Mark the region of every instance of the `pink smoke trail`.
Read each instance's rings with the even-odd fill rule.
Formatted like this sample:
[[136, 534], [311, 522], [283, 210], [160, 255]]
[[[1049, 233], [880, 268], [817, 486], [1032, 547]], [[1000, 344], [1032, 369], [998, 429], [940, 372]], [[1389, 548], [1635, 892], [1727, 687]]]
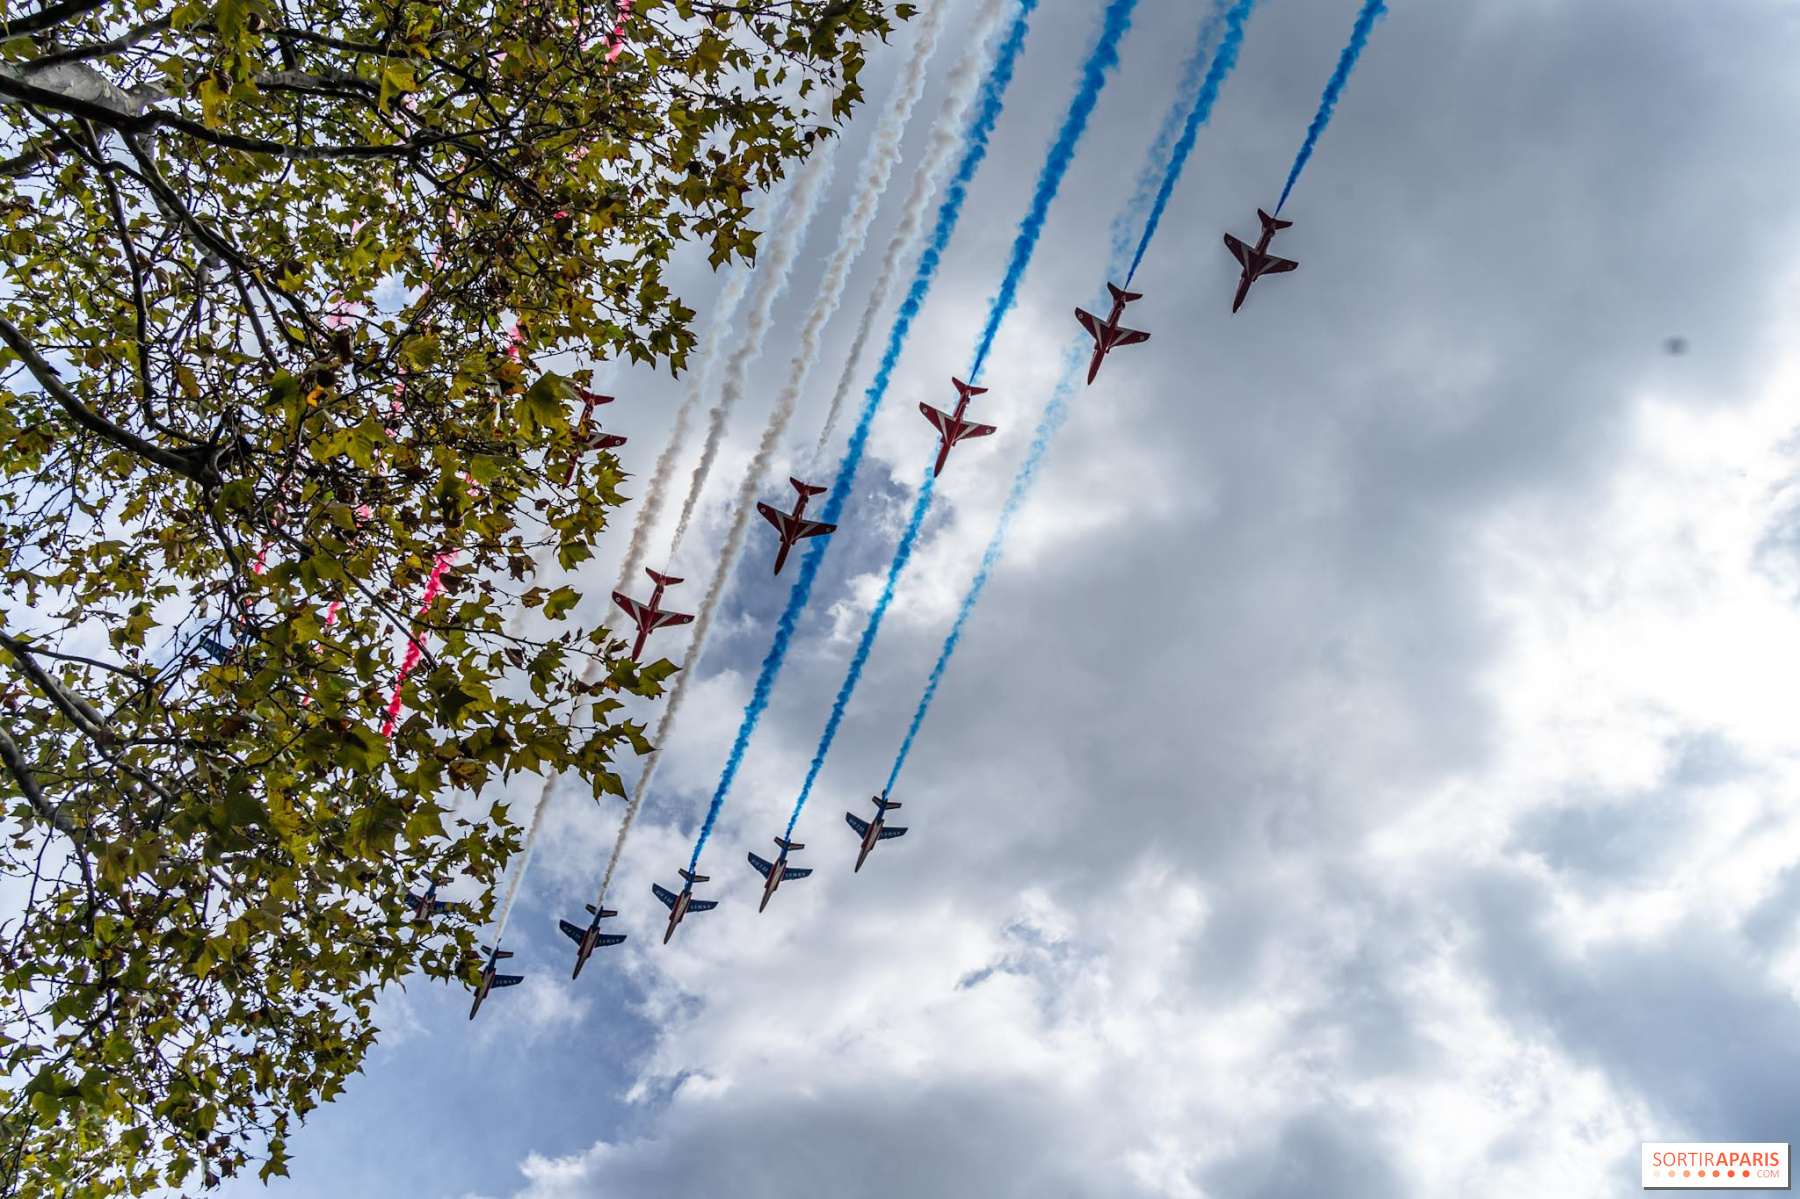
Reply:
[[[423, 656], [423, 647], [417, 638], [411, 638], [393, 690], [382, 730], [384, 738], [391, 738], [403, 703], [402, 690], [405, 679]], [[457, 558], [457, 552], [438, 555], [428, 579], [418, 617], [423, 619], [440, 591], [442, 573]]]

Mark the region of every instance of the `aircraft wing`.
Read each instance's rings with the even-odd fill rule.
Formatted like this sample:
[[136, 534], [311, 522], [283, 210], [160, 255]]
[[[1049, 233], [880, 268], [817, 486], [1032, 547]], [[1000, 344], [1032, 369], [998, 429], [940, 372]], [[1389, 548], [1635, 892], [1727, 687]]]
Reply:
[[812, 873], [812, 868], [794, 868], [790, 867], [785, 871], [784, 880], [794, 880], [806, 878]]
[[1273, 257], [1267, 257], [1260, 274], [1266, 274], [1281, 273], [1294, 270], [1299, 265], [1296, 261]]
[[522, 975], [495, 975], [490, 985], [495, 988], [515, 986], [524, 980]]
[[677, 896], [659, 884], [653, 884], [653, 893], [664, 905], [672, 910], [677, 902]]
[[847, 812], [846, 817], [847, 822], [859, 836], [866, 836], [869, 826], [867, 822], [861, 819], [854, 814]]
[[798, 523], [798, 530], [794, 535], [797, 540], [831, 533], [835, 531], [836, 525], [822, 522], [802, 519]]
[[990, 435], [996, 431], [996, 426], [985, 425], [968, 422], [956, 422], [956, 427], [953, 439], [958, 441]]
[[690, 623], [696, 618], [691, 614], [664, 611], [656, 613], [649, 627], [653, 630]]
[[1099, 330], [1099, 323], [1094, 315], [1078, 307], [1075, 311], [1075, 316], [1084, 329], [1098, 342], [1102, 340], [1102, 335]]
[[562, 932], [572, 940], [580, 944], [585, 934], [585, 930], [565, 920], [559, 920], [558, 925]]
[[1228, 233], [1224, 235], [1224, 242], [1243, 267], [1248, 270], [1252, 265], [1251, 261], [1253, 254], [1251, 248], [1235, 236]]
[[607, 947], [620, 944], [627, 939], [627, 935], [623, 934], [609, 934], [599, 936], [596, 940], [596, 947]]
[[879, 835], [879, 839], [889, 839], [898, 837], [904, 835], [909, 829], [902, 827], [884, 827]]
[[1149, 333], [1137, 330], [1121, 329], [1112, 344], [1114, 347], [1134, 345], [1147, 341], [1150, 337]]
[[416, 909], [423, 900], [424, 897], [418, 893], [408, 891], [407, 896], [408, 906], [412, 907]]
[[772, 870], [772, 864], [751, 852], [748, 857], [750, 863], [758, 872], [762, 876], [767, 878]]
[[948, 435], [947, 424], [953, 422], [953, 418], [947, 414], [927, 404], [921, 402], [919, 406], [922, 413], [928, 420], [941, 434]]
[[691, 913], [710, 911], [718, 906], [718, 901], [710, 901], [694, 900], [689, 902], [688, 912]]
[[432, 905], [432, 915], [440, 914], [453, 908], [461, 905], [454, 901], [435, 900]]
[[647, 606], [618, 592], [613, 592], [614, 602], [618, 604], [637, 625], [641, 626], [653, 615]]
[[788, 534], [788, 526], [792, 518], [790, 514], [779, 511], [767, 503], [759, 502], [756, 506], [760, 514], [774, 526], [785, 538]]

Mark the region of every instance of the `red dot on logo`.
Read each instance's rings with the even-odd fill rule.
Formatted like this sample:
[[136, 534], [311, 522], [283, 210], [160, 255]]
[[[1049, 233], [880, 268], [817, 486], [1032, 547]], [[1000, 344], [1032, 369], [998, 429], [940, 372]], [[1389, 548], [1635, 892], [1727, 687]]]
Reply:
[[1683, 1171], [1683, 1176], [1689, 1176], [1690, 1172], [1686, 1170]]
[[1714, 1178], [1719, 1176], [1719, 1171], [1715, 1169], [1713, 1173]]
[[1732, 1170], [1727, 1170], [1727, 1177], [1734, 1177], [1736, 1172]]

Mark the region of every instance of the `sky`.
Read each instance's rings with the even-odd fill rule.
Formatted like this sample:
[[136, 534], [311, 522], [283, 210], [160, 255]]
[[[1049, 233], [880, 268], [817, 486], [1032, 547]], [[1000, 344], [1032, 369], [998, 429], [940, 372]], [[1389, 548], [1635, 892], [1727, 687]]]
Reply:
[[[1800, 725], [1800, 357], [1786, 333], [1800, 313], [1800, 204], [1790, 146], [1800, 107], [1800, 12], [1774, 0], [1392, 0], [1285, 210], [1276, 251], [1301, 263], [1228, 311], [1238, 272], [1220, 234], [1255, 239], [1257, 206], [1271, 209], [1356, 15], [1355, 0], [1263, 0], [1139, 277], [1128, 323], [1152, 332], [1078, 392], [895, 791], [908, 831], [852, 873], [857, 838], [843, 820], [880, 788], [1077, 329], [1070, 310], [1100, 301], [1111, 233], [1195, 36], [1201, 4], [1143, 0], [984, 374], [976, 415], [1000, 430], [955, 452], [797, 836], [814, 871], [756, 911], [761, 881], [745, 861], [782, 829], [936, 441], [916, 406], [953, 400], [1045, 153], [1095, 33], [1100, 0], [1044, 3], [936, 287], [915, 326], [782, 677], [701, 863], [718, 910], [690, 918], [667, 946], [650, 883], [677, 884], [792, 577], [772, 578], [773, 533], [758, 521], [613, 887], [626, 944], [600, 953], [577, 980], [556, 923], [592, 899], [621, 811], [568, 787], [555, 796], [506, 939], [527, 979], [468, 1021], [465, 991], [419, 982], [381, 1002], [382, 1044], [342, 1097], [310, 1116], [274, 1199], [609, 1199], [632, 1196], [1263, 1199], [1638, 1194], [1640, 1142], [1791, 1140], [1800, 1064]], [[855, 169], [911, 44], [906, 31], [870, 54], [867, 105], [846, 128], [835, 171], [675, 568], [696, 603], [854, 187]], [[976, 3], [954, 0], [899, 169], [763, 497], [788, 507], [790, 470], [830, 483], [810, 446]], [[639, 495], [687, 383], [621, 365], [601, 374]], [[629, 506], [583, 578], [596, 612], [625, 552]], [[690, 261], [676, 283], [704, 329], [720, 280]], [[651, 642], [679, 661], [685, 630]]]

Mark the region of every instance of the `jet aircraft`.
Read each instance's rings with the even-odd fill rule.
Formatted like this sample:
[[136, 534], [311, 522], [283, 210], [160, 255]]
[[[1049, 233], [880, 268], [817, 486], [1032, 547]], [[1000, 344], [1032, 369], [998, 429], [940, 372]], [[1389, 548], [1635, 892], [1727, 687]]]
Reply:
[[1276, 231], [1289, 227], [1294, 222], [1278, 220], [1258, 208], [1258, 215], [1262, 223], [1262, 232], [1255, 246], [1251, 247], [1229, 233], [1224, 235], [1225, 243], [1240, 263], [1243, 270], [1232, 308], [1233, 314], [1239, 310], [1252, 283], [1262, 275], [1286, 272], [1295, 269], [1297, 262], [1280, 258], [1267, 253], [1268, 247]]
[[691, 893], [693, 885], [710, 881], [709, 876], [696, 875], [684, 869], [677, 872], [686, 882], [678, 896], [658, 884], [653, 884], [653, 892], [670, 910], [670, 917], [663, 943], [668, 943], [676, 927], [687, 914], [709, 911], [717, 906], [717, 901], [694, 900]]
[[812, 873], [811, 868], [796, 868], [788, 866], [787, 861], [790, 852], [804, 849], [803, 843], [795, 843], [778, 836], [774, 841], [782, 851], [773, 864], [752, 852], [748, 854], [749, 863], [766, 879], [759, 911], [765, 910], [768, 902], [781, 883], [789, 879], [804, 879]]
[[959, 399], [953, 414], [947, 414], [922, 402], [919, 409], [941, 434], [940, 448], [934, 469], [934, 478], [941, 473], [951, 448], [961, 440], [989, 435], [996, 431], [996, 427], [963, 420], [964, 413], [971, 398], [986, 393], [986, 388], [974, 387], [954, 377], [953, 382], [959, 393]]
[[594, 406], [613, 403], [616, 397], [600, 395], [577, 387], [577, 392], [584, 401], [584, 407], [574, 432], [576, 454], [572, 454], [564, 482], [565, 487], [572, 480], [578, 463], [578, 455], [581, 451], [614, 449], [626, 445], [627, 438], [621, 435], [603, 433], [591, 419]]
[[808, 485], [790, 477], [790, 482], [800, 494], [792, 513], [783, 513], [766, 503], [758, 502], [757, 507], [762, 516], [772, 524], [780, 535], [780, 547], [774, 564], [774, 574], [779, 575], [791, 549], [799, 539], [829, 534], [837, 529], [837, 525], [803, 519], [802, 515], [810, 497], [824, 493], [827, 488]]
[[874, 822], [866, 822], [850, 812], [846, 813], [847, 824], [862, 837], [859, 855], [855, 867], [858, 872], [869, 854], [878, 841], [902, 836], [908, 831], [905, 827], [891, 828], [885, 826], [885, 818], [888, 811], [902, 806], [898, 801], [889, 801], [884, 794], [871, 799], [878, 806]]
[[585, 929], [565, 920], [559, 920], [558, 924], [562, 932], [577, 944], [577, 957], [572, 978], [578, 978], [582, 968], [594, 949], [621, 944], [627, 937], [623, 934], [602, 934], [599, 930], [601, 920], [619, 915], [617, 911], [599, 908], [589, 903], [586, 908], [593, 918]]
[[1110, 314], [1104, 322], [1079, 307], [1074, 312], [1080, 323], [1095, 340], [1095, 348], [1087, 379], [1089, 386], [1093, 383], [1105, 357], [1113, 348], [1145, 342], [1149, 339], [1150, 333], [1120, 327], [1119, 323], [1127, 304], [1141, 298], [1141, 293], [1127, 292], [1109, 282], [1107, 286], [1112, 298], [1113, 306]]
[[483, 1001], [494, 987], [502, 988], [516, 985], [522, 981], [523, 975], [505, 975], [497, 973], [499, 961], [514, 956], [512, 952], [483, 946], [483, 950], [489, 955], [480, 975], [469, 1017], [473, 1020]]
[[613, 601], [623, 608], [639, 628], [637, 638], [630, 657], [634, 660], [639, 659], [648, 636], [651, 632], [661, 628], [687, 624], [694, 619], [693, 615], [661, 610], [657, 607], [665, 587], [682, 583], [682, 579], [647, 570], [646, 572], [656, 585], [648, 603], [640, 603], [619, 592], [613, 592]]
[[452, 880], [447, 878], [432, 878], [424, 892], [408, 891], [408, 901], [414, 912], [413, 921], [419, 924], [427, 924], [432, 917], [461, 904], [451, 901], [438, 900], [435, 895], [440, 886], [449, 884]]

